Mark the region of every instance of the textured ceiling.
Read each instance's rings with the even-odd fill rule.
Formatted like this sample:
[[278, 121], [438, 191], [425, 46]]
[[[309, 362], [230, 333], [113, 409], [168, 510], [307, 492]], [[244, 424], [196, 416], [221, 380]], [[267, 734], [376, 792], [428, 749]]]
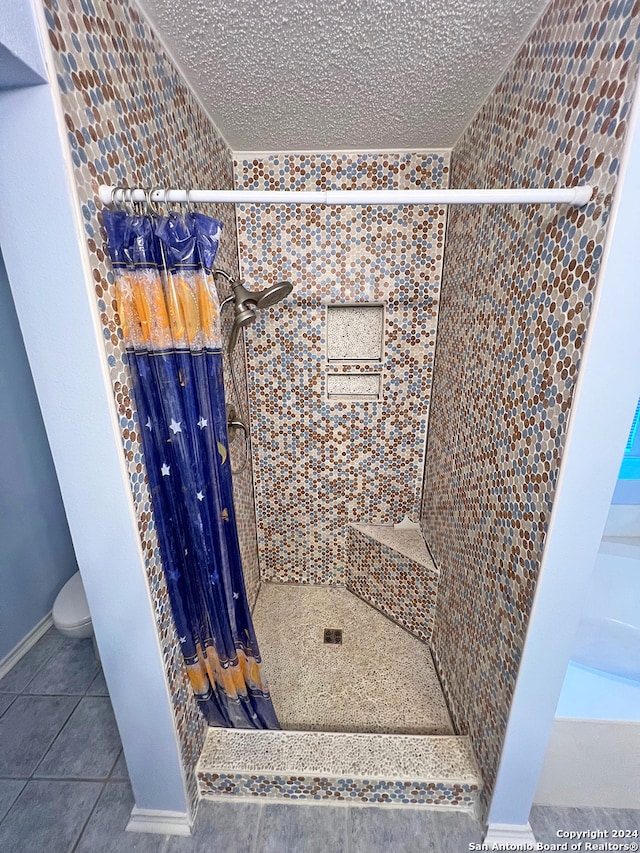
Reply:
[[386, 150], [452, 146], [500, 77], [548, 1], [544, 0], [332, 0], [138, 0], [234, 150]]

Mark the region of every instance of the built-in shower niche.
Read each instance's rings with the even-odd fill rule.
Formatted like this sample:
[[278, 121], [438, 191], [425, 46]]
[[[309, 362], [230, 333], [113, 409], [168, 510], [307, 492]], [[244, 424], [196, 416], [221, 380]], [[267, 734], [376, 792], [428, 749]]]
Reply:
[[331, 363], [340, 362], [361, 362], [382, 363], [384, 347], [384, 306], [376, 304], [360, 304], [358, 305], [328, 305], [326, 309], [327, 361]]
[[369, 374], [365, 373], [341, 373], [333, 374], [329, 373], [326, 378], [326, 394], [328, 400], [348, 400], [379, 401], [381, 397], [382, 378], [380, 373]]
[[326, 310], [326, 358], [327, 364], [326, 387], [326, 397], [328, 401], [380, 401], [382, 397], [382, 365], [384, 349], [384, 306], [375, 304], [355, 305], [327, 305]]

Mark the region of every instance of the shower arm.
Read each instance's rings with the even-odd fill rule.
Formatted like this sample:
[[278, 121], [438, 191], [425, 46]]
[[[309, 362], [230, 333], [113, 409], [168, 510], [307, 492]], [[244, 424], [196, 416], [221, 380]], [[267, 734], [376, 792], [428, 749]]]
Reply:
[[[220, 268], [215, 268], [211, 271], [215, 279], [218, 275], [226, 280], [232, 287], [243, 284], [240, 279], [236, 279], [224, 270]], [[236, 301], [236, 295], [234, 293], [224, 299], [220, 306], [221, 312], [224, 307], [233, 302]], [[249, 304], [253, 304], [255, 303], [249, 300], [244, 300]]]
[[[220, 268], [213, 268], [211, 271], [215, 279], [218, 275], [222, 277], [231, 285], [234, 281], [232, 276], [224, 270]], [[234, 301], [235, 297], [233, 294], [226, 298], [225, 298], [221, 304], [220, 309], [221, 310], [228, 304]]]

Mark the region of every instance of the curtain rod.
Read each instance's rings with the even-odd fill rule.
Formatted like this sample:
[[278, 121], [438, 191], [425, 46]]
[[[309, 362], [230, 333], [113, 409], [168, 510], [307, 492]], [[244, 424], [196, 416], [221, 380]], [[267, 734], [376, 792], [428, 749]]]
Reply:
[[426, 205], [443, 204], [477, 205], [482, 204], [566, 204], [582, 208], [591, 198], [592, 186], [528, 189], [468, 189], [400, 190], [292, 191], [173, 189], [156, 188], [152, 189], [113, 187], [102, 184], [99, 188], [100, 201], [105, 205], [127, 202], [146, 202], [149, 196], [153, 203], [223, 203], [246, 204], [309, 204], [332, 205], [394, 205], [415, 204]]

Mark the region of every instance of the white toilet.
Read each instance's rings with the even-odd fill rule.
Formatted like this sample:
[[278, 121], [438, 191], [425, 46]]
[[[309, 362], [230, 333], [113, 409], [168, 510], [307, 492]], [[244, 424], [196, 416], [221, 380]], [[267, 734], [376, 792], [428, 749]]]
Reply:
[[91, 617], [80, 573], [76, 572], [65, 584], [55, 599], [52, 612], [53, 622], [58, 631], [65, 636], [77, 639], [93, 637], [93, 629]]

